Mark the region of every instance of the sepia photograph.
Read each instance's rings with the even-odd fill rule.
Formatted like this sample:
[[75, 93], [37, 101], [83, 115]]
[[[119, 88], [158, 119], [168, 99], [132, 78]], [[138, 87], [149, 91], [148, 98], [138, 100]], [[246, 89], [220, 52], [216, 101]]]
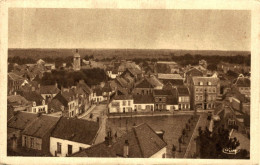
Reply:
[[97, 160], [104, 158], [155, 158], [171, 160], [184, 159], [201, 159], [250, 160], [253, 152], [250, 143], [250, 124], [252, 104], [251, 93], [251, 57], [252, 15], [251, 10], [212, 9], [110, 8], [63, 8], [9, 7], [7, 15], [8, 27], [8, 35], [6, 65], [7, 70], [6, 77], [7, 105], [4, 110], [6, 114], [5, 118], [6, 124], [6, 156], [10, 158], [48, 157], [49, 162], [54, 157], [68, 157], [72, 159], [93, 158]]

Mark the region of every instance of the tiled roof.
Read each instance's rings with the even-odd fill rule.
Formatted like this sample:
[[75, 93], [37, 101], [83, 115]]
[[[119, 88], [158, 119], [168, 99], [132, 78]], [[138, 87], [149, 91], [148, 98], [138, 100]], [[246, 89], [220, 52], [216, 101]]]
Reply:
[[22, 133], [30, 136], [42, 138], [45, 134], [51, 131], [57, 123], [59, 119], [60, 118], [46, 115], [42, 115], [38, 117], [27, 126]]
[[150, 81], [149, 83], [147, 79], [143, 79], [142, 81], [137, 84], [135, 88], [153, 88], [153, 87], [150, 83]]
[[78, 87], [83, 89], [87, 94], [91, 94], [92, 93], [92, 89], [83, 81], [85, 80], [80, 80], [78, 84]]
[[128, 70], [131, 74], [136, 75], [143, 73], [142, 72], [142, 71], [136, 68], [128, 68]]
[[201, 85], [198, 83], [202, 82], [203, 86], [208, 85], [209, 81], [210, 82], [212, 86], [216, 86], [219, 82], [219, 79], [214, 77], [192, 77], [193, 84], [196, 85]]
[[133, 98], [133, 96], [131, 95], [116, 95], [115, 97], [114, 95], [114, 100], [132, 100]]
[[12, 79], [13, 81], [17, 81], [26, 80], [24, 78], [12, 72], [9, 72], [8, 74], [8, 78]]
[[119, 77], [116, 78], [116, 79], [120, 86], [121, 85], [123, 87], [127, 87], [128, 85], [127, 81], [123, 78]]
[[155, 154], [165, 147], [167, 145], [165, 141], [160, 138], [150, 126], [144, 123], [137, 126], [134, 126], [129, 132], [125, 134], [121, 137], [115, 140], [117, 141], [111, 144], [111, 146], [107, 146], [105, 142], [95, 145], [72, 155], [74, 157], [123, 157], [123, 148], [126, 140], [128, 140], [129, 146], [129, 158], [148, 158]]
[[28, 101], [35, 101], [36, 103], [36, 105], [42, 105], [42, 102], [44, 99], [41, 95], [34, 91], [29, 91], [31, 92], [20, 92], [21, 96], [22, 96]]
[[249, 78], [245, 77], [238, 77], [235, 83], [236, 86], [241, 87], [250, 87], [250, 82], [251, 82]]
[[7, 123], [7, 125], [8, 127], [17, 129], [24, 130], [33, 120], [37, 118], [37, 114], [33, 113], [23, 112], [18, 111]]
[[154, 90], [154, 95], [163, 95], [167, 96], [168, 95], [172, 95], [172, 92], [169, 90]]
[[52, 99], [50, 103], [48, 105], [48, 109], [51, 110], [52, 108], [53, 112], [63, 111], [62, 110], [62, 106], [65, 106], [57, 99]]
[[158, 79], [183, 79], [180, 74], [167, 74], [159, 73], [158, 75]]
[[27, 102], [27, 100], [23, 97], [19, 95], [10, 95], [12, 96], [8, 96], [7, 99], [8, 103], [15, 103], [26, 104]]
[[150, 103], [154, 103], [154, 99], [152, 95], [133, 95], [134, 103], [135, 104], [143, 104]]
[[165, 84], [170, 83], [174, 86], [180, 86], [184, 85], [184, 83], [183, 79], [162, 79], [164, 80], [160, 80]]
[[190, 94], [189, 91], [189, 89], [188, 88], [183, 86], [184, 87], [177, 87], [178, 95], [181, 96], [185, 96]]
[[188, 71], [186, 73], [187, 76], [203, 76], [203, 73], [199, 70], [197, 68], [193, 68]]
[[163, 86], [163, 83], [154, 76], [149, 76], [151, 77], [146, 77], [146, 78], [150, 84], [154, 87], [161, 86]]
[[62, 117], [57, 124], [51, 135], [53, 137], [67, 140], [85, 144], [89, 144], [91, 145], [94, 141], [97, 133], [99, 129], [99, 124], [96, 122], [89, 121], [82, 119], [72, 118], [68, 118]]
[[54, 85], [47, 85], [45, 86], [40, 86], [40, 94], [55, 94], [59, 93], [60, 90]]

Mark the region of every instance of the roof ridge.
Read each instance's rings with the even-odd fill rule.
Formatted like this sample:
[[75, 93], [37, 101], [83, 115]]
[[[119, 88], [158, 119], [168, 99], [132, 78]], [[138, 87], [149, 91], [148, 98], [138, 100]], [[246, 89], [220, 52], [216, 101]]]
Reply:
[[[133, 127], [133, 131], [138, 144], [138, 146], [140, 149], [141, 154], [144, 159], [144, 155], [140, 142], [135, 129], [138, 127]], [[142, 125], [141, 123], [139, 126]], [[143, 124], [144, 124], [144, 123], [143, 122]]]

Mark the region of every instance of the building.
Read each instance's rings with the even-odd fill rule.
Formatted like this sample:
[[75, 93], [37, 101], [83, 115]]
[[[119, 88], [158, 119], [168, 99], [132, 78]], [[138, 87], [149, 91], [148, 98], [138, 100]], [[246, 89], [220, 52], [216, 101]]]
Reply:
[[20, 90], [21, 86], [26, 85], [24, 84], [28, 84], [28, 81], [24, 78], [14, 73], [10, 72], [9, 74], [8, 72], [8, 94], [13, 94], [19, 90]]
[[59, 102], [63, 105], [62, 110], [63, 108], [63, 116], [72, 117], [74, 117], [78, 115], [79, 114], [78, 97], [74, 90], [70, 89], [66, 89], [62, 88], [61, 91], [53, 98], [59, 100]]
[[190, 69], [186, 72], [184, 73], [185, 83], [190, 87], [192, 84], [192, 77], [203, 77], [203, 72], [196, 68], [192, 68]]
[[76, 49], [76, 53], [74, 54], [73, 61], [73, 70], [75, 71], [79, 71], [81, 68], [81, 63], [80, 54], [78, 53], [78, 49]]
[[57, 83], [54, 85], [39, 85], [39, 92], [42, 97], [46, 100], [50, 100], [54, 98], [60, 91], [61, 90], [57, 87]]
[[150, 112], [154, 111], [154, 99], [152, 94], [148, 94], [150, 95], [133, 95], [134, 105], [134, 111], [137, 112]]
[[238, 78], [235, 81], [233, 85], [234, 88], [238, 90], [242, 95], [243, 93], [246, 97], [250, 97], [250, 82], [251, 82], [249, 78], [243, 76], [243, 74], [240, 74]]
[[54, 129], [51, 134], [50, 139], [50, 152], [52, 156], [54, 156], [63, 157], [72, 155], [72, 154], [89, 147], [94, 144], [95, 144], [96, 139], [98, 136], [102, 136], [102, 133], [98, 134], [99, 130], [99, 124], [96, 122], [89, 121], [81, 119], [74, 118], [70, 118], [62, 117], [59, 121]]
[[15, 112], [13, 116], [7, 121], [7, 142], [8, 150], [11, 150], [16, 151], [17, 149], [22, 147], [22, 131], [33, 121], [37, 118], [37, 114], [25, 112], [23, 111], [17, 111], [19, 112]]
[[132, 92], [134, 95], [148, 95], [152, 94], [154, 86], [145, 78], [144, 79], [136, 84]]
[[188, 88], [184, 86], [183, 87], [179, 87], [177, 88], [178, 102], [178, 110], [190, 110], [190, 93]]
[[50, 156], [49, 149], [50, 151], [50, 136], [52, 131], [55, 127], [60, 118], [46, 115], [38, 115], [36, 119], [31, 122], [22, 132], [22, 147], [26, 149], [28, 149], [32, 151], [41, 153], [43, 155]]
[[167, 110], [167, 109], [169, 106], [166, 107], [166, 105], [172, 105], [175, 103], [169, 103], [171, 102], [166, 100], [170, 99], [169, 97], [173, 96], [171, 90], [154, 90], [153, 92], [154, 100], [155, 108], [154, 106], [155, 111], [158, 111]]
[[213, 109], [215, 106], [216, 99], [218, 94], [219, 94], [219, 79], [214, 77], [192, 77], [192, 84], [190, 89], [191, 93], [191, 109], [193, 109], [194, 111], [195, 108], [204, 110]]
[[132, 95], [115, 95], [112, 101], [110, 102], [108, 108], [109, 106], [109, 113], [121, 113], [132, 112], [134, 110], [133, 97]]
[[233, 64], [225, 62], [221, 62], [217, 65], [217, 69], [224, 72], [225, 73], [229, 72], [227, 71], [232, 71], [238, 73], [243, 73], [241, 74], [248, 73], [249, 73], [251, 69], [251, 67], [243, 64]]
[[144, 123], [137, 126], [132, 127], [131, 130], [114, 141], [110, 132], [103, 143], [100, 143], [78, 152], [72, 155], [72, 157], [110, 157], [133, 158], [166, 158], [166, 148], [167, 144], [163, 139], [163, 137], [158, 136], [154, 130], [148, 125]]
[[39, 94], [35, 91], [30, 91], [32, 92], [19, 92], [19, 94], [25, 98], [29, 103], [30, 101], [30, 107], [28, 108], [27, 109], [28, 112], [35, 113], [48, 113], [48, 104], [47, 104], [45, 99]]

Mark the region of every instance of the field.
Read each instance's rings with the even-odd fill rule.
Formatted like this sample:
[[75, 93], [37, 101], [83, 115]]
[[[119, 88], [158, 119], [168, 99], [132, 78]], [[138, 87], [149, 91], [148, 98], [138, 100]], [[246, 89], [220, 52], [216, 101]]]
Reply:
[[[177, 152], [178, 149], [179, 151], [178, 139], [181, 135], [183, 127], [184, 128], [185, 128], [185, 124], [189, 121], [187, 120], [190, 119], [191, 115], [181, 115], [177, 116], [163, 116], [143, 117], [121, 118], [109, 118], [108, 121], [107, 125], [113, 129], [111, 130], [116, 129], [117, 132], [124, 132], [126, 129], [126, 123], [128, 123], [127, 126], [129, 130], [131, 126], [135, 124], [138, 125], [142, 123], [147, 123], [153, 130], [158, 131], [163, 130], [165, 131], [164, 138], [167, 144], [167, 157], [172, 157], [171, 151], [173, 144], [176, 146], [176, 155], [175, 153], [176, 158], [182, 158], [185, 152], [184, 153], [186, 146], [187, 148], [188, 143], [194, 128], [192, 127], [193, 128], [185, 139], [185, 145], [182, 144], [182, 152]], [[193, 125], [195, 127], [197, 121], [197, 119]]]
[[[99, 59], [106, 58], [110, 58], [114, 57], [127, 59], [140, 58], [170, 58], [172, 54], [173, 55], [178, 56], [188, 54], [194, 55], [199, 54], [203, 56], [209, 56], [214, 55], [225, 56], [246, 55], [250, 54], [250, 52], [244, 51], [226, 51], [204, 50], [181, 50], [161, 49], [79, 49], [80, 56], [83, 57], [86, 55], [91, 56], [92, 54], [95, 58]], [[51, 58], [60, 57], [64, 57], [73, 56], [75, 49], [8, 49], [8, 56], [10, 57], [19, 56], [22, 58], [28, 57], [36, 59], [38, 59], [46, 57], [53, 57]]]

